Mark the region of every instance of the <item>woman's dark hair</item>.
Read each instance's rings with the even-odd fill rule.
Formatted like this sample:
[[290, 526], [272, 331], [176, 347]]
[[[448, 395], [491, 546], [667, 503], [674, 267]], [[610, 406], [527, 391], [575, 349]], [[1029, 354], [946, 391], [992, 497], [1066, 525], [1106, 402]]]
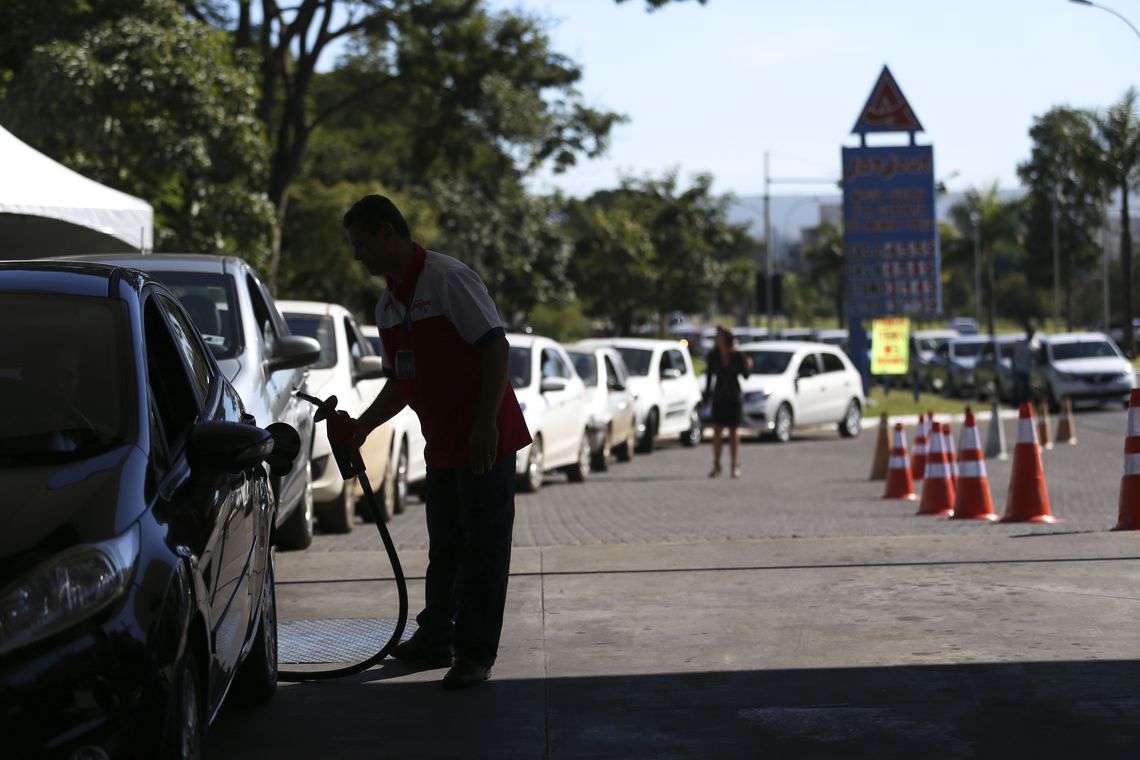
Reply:
[[406, 221], [401, 213], [392, 201], [386, 197], [374, 194], [363, 197], [358, 201], [344, 214], [343, 227], [347, 228], [358, 222], [362, 224], [372, 234], [379, 232], [381, 225], [385, 223], [390, 224], [398, 235], [406, 239], [411, 239], [410, 230]]
[[723, 337], [725, 338], [730, 349], [734, 346], [734, 334], [731, 329], [723, 326], [716, 326], [717, 337]]

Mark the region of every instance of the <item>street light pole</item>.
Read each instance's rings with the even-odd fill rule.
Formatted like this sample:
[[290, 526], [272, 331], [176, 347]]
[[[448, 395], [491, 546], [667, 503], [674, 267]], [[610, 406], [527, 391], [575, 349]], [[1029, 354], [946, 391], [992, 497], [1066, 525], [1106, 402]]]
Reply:
[[1095, 3], [1090, 0], [1069, 0], [1076, 4], [1088, 6], [1100, 9], [1110, 13], [1118, 18], [1128, 25], [1131, 30], [1140, 38], [1140, 31], [1127, 18], [1111, 8]]
[[975, 308], [975, 319], [980, 326], [982, 319], [981, 302], [981, 233], [980, 229], [981, 215], [979, 209], [975, 208], [970, 211], [970, 218], [973, 225], [974, 249], [974, 286]]
[[1052, 240], [1053, 256], [1053, 291], [1054, 301], [1053, 316], [1054, 330], [1060, 333], [1060, 257], [1058, 196], [1059, 188], [1055, 187], [1051, 197]]
[[770, 190], [769, 161], [769, 152], [765, 150], [764, 157], [764, 229], [765, 251], [765, 294], [766, 322], [769, 339], [773, 334], [773, 318], [772, 247], [770, 217], [770, 205], [771, 201]]

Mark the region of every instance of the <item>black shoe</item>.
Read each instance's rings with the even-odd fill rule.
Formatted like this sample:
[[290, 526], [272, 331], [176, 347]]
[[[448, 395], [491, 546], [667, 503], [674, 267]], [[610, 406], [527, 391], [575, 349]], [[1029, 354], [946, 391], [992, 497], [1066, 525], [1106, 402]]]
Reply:
[[426, 643], [414, 637], [402, 642], [393, 648], [390, 653], [393, 657], [402, 661], [423, 664], [432, 667], [449, 667], [452, 663], [452, 657], [450, 645], [432, 644]]
[[489, 679], [492, 667], [480, 665], [472, 661], [457, 658], [442, 680], [443, 689], [452, 690], [463, 689], [479, 685]]

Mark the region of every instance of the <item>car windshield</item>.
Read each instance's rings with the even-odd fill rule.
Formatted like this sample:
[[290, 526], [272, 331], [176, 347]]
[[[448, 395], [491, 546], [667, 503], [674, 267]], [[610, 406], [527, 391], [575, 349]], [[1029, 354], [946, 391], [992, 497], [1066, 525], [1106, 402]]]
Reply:
[[1118, 356], [1111, 344], [1103, 340], [1082, 341], [1061, 343], [1053, 343], [1052, 350], [1054, 360], [1059, 361], [1073, 359], [1111, 357]]
[[526, 347], [511, 346], [509, 353], [509, 362], [508, 370], [512, 387], [517, 389], [527, 387], [531, 384], [532, 371], [531, 358], [531, 349]]
[[126, 441], [136, 419], [132, 400], [136, 397], [129, 325], [122, 303], [105, 298], [47, 294], [0, 293], [0, 335], [6, 336], [0, 347], [0, 467], [73, 460], [92, 456]]
[[232, 278], [223, 274], [176, 271], [158, 271], [151, 274], [161, 281], [177, 296], [192, 318], [201, 336], [217, 359], [227, 359], [237, 357], [241, 351], [241, 322]]
[[745, 353], [752, 363], [751, 373], [761, 375], [779, 375], [784, 373], [788, 367], [793, 356], [793, 352], [777, 351], [750, 351]]
[[628, 370], [629, 375], [634, 376], [648, 376], [651, 362], [653, 350], [625, 347], [617, 347]]
[[968, 358], [977, 357], [981, 352], [984, 343], [980, 342], [966, 342], [962, 343], [952, 344], [952, 350], [955, 357]]
[[596, 386], [598, 381], [597, 360], [593, 354], [573, 351], [568, 351], [569, 355], [578, 374], [587, 386]]
[[283, 313], [284, 317], [292, 334], [316, 339], [321, 349], [319, 361], [309, 366], [313, 369], [322, 369], [334, 367], [337, 360], [337, 355], [334, 325], [331, 317], [323, 315], [292, 313]]

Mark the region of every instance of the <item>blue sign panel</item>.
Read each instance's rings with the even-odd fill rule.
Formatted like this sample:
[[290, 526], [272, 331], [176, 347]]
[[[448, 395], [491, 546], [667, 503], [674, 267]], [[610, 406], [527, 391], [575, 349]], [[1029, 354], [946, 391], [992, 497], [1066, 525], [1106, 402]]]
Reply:
[[843, 169], [846, 297], [845, 306], [848, 316], [855, 319], [889, 316], [932, 317], [941, 313], [940, 253], [935, 212], [935, 190], [932, 146], [842, 148]]

